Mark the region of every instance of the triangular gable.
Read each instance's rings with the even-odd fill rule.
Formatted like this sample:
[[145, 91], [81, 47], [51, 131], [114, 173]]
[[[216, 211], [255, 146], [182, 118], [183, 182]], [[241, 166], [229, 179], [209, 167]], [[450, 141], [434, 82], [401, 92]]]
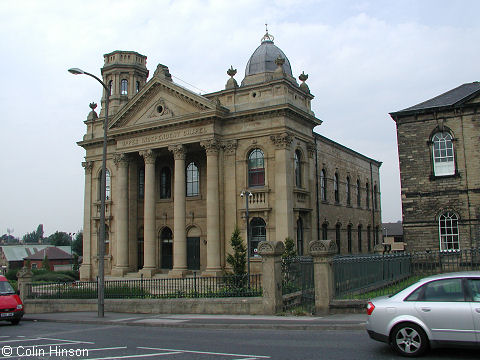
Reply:
[[150, 123], [156, 123], [191, 114], [212, 111], [216, 109], [216, 105], [213, 102], [202, 96], [194, 93], [170, 81], [155, 76], [150, 80], [137, 95], [128, 102], [115, 116], [110, 123], [109, 128], [121, 128]]

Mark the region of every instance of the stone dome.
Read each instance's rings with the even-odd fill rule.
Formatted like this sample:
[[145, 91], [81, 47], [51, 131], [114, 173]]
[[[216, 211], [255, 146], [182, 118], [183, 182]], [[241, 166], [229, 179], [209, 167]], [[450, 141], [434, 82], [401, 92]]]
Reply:
[[279, 56], [285, 60], [285, 63], [282, 65], [283, 71], [286, 75], [293, 76], [289, 60], [288, 59], [281, 49], [274, 45], [273, 36], [267, 33], [262, 39], [261, 43], [251, 56], [246, 66], [245, 75], [246, 76], [269, 72], [274, 72], [277, 68], [275, 61]]

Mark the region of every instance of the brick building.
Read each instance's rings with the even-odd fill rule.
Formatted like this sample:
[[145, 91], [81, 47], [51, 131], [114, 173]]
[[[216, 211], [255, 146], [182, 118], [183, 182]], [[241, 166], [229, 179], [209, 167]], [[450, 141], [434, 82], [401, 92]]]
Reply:
[[480, 147], [480, 82], [474, 82], [462, 85], [436, 97], [411, 107], [390, 114], [397, 126], [398, 148], [400, 165], [404, 236], [408, 250], [431, 250], [450, 251], [479, 246], [480, 226], [480, 163], [478, 159]]

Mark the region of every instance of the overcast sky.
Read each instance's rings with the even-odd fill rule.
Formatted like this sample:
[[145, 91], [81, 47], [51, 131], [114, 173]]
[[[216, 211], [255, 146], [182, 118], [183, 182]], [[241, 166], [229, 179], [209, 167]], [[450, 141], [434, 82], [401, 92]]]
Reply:
[[81, 165], [85, 154], [84, 149], [76, 145], [86, 131], [85, 123], [91, 101], [99, 103], [102, 89], [94, 79], [68, 74], [67, 68], [78, 67], [99, 76], [104, 54], [117, 50], [132, 50], [147, 56], [147, 66], [152, 75], [158, 63], [167, 65], [176, 82], [184, 86], [191, 84], [204, 93], [223, 89], [228, 78], [226, 71], [231, 65], [239, 71], [236, 78], [239, 83], [243, 79], [246, 63], [264, 35], [266, 21], [277, 46], [281, 48], [289, 59], [295, 77], [303, 71], [310, 75], [307, 83], [315, 97], [311, 106], [323, 124], [317, 129], [320, 134], [381, 162], [382, 217], [384, 222], [401, 220], [400, 186], [395, 124], [388, 114], [431, 98], [464, 83], [478, 81], [480, 50], [478, 40], [480, 36], [480, 2], [443, 0], [351, 1], [236, 0], [192, 1], [186, 0], [128, 1], [0, 0], [1, 66], [0, 106], [1, 112], [0, 151], [0, 235], [13, 228], [13, 236], [21, 237], [43, 223], [46, 236], [56, 231], [77, 232], [83, 225], [84, 170]]

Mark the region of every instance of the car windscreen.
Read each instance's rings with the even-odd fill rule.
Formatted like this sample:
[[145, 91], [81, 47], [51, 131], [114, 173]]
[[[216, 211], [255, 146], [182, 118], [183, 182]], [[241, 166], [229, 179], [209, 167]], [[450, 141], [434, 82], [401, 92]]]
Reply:
[[13, 288], [8, 281], [0, 281], [0, 295], [6, 295], [15, 294], [15, 292]]

